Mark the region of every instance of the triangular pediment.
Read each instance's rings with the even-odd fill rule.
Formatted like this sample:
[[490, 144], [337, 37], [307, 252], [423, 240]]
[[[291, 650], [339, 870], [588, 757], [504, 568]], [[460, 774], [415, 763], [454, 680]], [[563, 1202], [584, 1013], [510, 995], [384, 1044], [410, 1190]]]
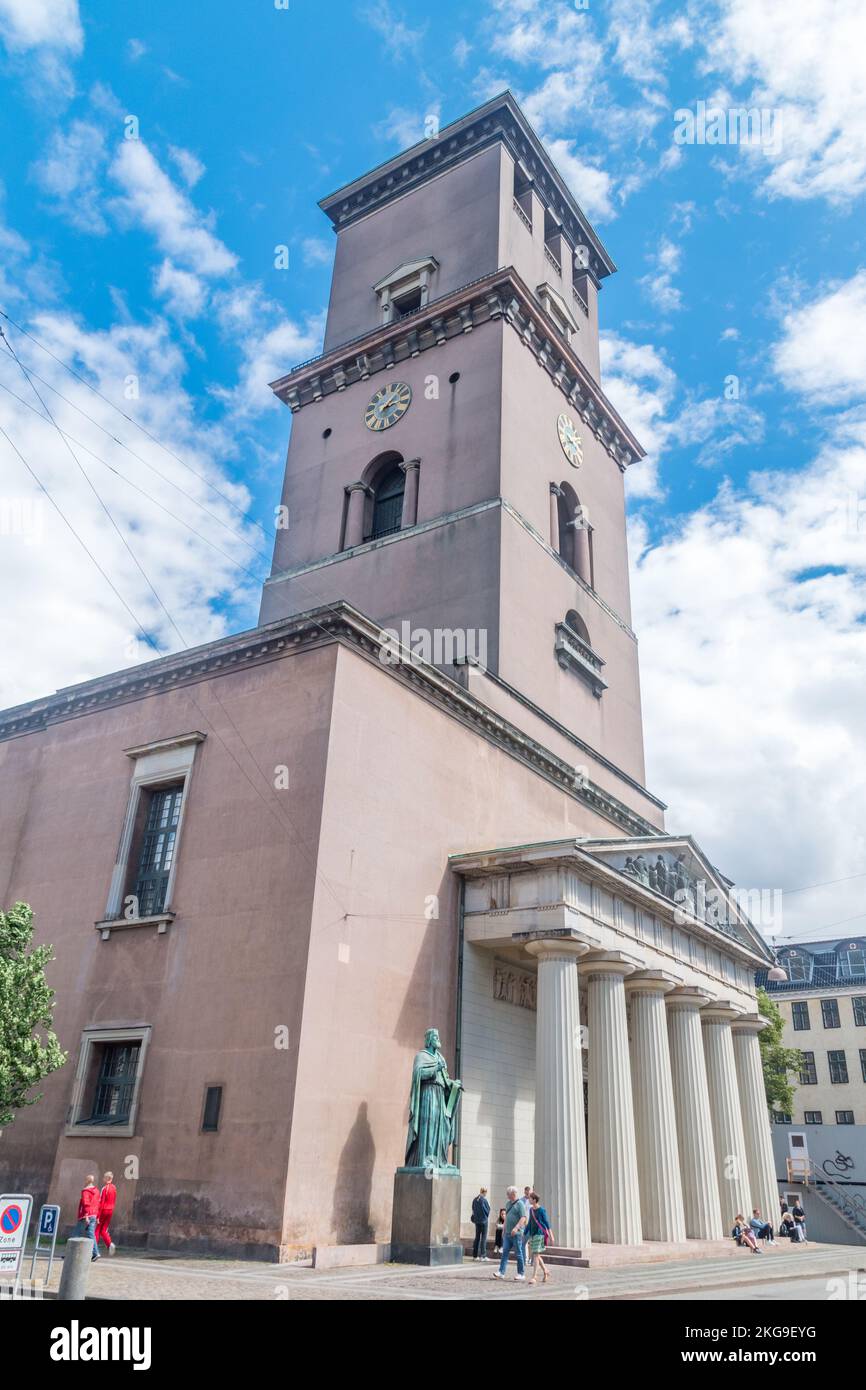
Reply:
[[433, 255], [403, 263], [396, 267], [373, 286], [374, 292], [379, 293], [384, 290], [420, 274], [425, 270], [432, 271], [438, 268], [438, 263]]
[[685, 918], [689, 916], [705, 922], [769, 959], [770, 952], [749, 914], [766, 908], [765, 897], [769, 890], [746, 890], [738, 888], [712, 864], [691, 836], [655, 836], [629, 839], [583, 840], [578, 843], [581, 851], [615, 869], [626, 881], [638, 884], [681, 911]]

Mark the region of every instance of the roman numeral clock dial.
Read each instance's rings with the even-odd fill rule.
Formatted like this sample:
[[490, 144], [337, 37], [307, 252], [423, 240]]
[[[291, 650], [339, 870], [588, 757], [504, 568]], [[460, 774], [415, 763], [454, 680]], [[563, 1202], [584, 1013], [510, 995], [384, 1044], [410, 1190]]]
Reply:
[[408, 410], [412, 397], [412, 390], [407, 382], [394, 382], [380, 388], [372, 397], [366, 409], [364, 418], [367, 428], [375, 432], [389, 428], [398, 422]]

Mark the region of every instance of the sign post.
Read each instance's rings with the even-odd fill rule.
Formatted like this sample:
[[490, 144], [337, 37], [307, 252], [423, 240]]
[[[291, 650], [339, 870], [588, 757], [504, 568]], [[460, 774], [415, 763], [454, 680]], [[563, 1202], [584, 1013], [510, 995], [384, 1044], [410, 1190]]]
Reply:
[[17, 1290], [32, 1207], [32, 1196], [28, 1194], [2, 1194], [0, 1198], [0, 1279], [12, 1279], [13, 1295]]
[[[60, 1205], [46, 1204], [41, 1207], [38, 1229], [32, 1257], [30, 1272], [30, 1280], [32, 1284], [37, 1257], [47, 1254], [49, 1263], [45, 1279], [46, 1285], [50, 1280], [60, 1219]], [[40, 1243], [43, 1237], [50, 1239], [50, 1245], [47, 1251], [40, 1249]]]

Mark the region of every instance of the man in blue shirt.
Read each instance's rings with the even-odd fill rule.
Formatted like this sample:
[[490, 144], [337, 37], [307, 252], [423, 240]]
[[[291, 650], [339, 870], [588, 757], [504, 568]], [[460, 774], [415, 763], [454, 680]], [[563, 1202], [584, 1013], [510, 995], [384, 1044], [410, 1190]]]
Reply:
[[525, 1281], [524, 1264], [524, 1234], [528, 1218], [528, 1214], [524, 1203], [519, 1197], [517, 1188], [512, 1186], [507, 1189], [508, 1202], [506, 1208], [505, 1227], [503, 1235], [502, 1255], [499, 1270], [494, 1273], [494, 1278], [505, 1279], [509, 1253], [514, 1249], [517, 1263], [516, 1280]]
[[752, 1217], [749, 1223], [750, 1227], [754, 1233], [756, 1238], [766, 1240], [770, 1245], [775, 1244], [773, 1233], [773, 1229], [769, 1222], [764, 1221], [758, 1208], [754, 1208]]
[[487, 1239], [490, 1205], [487, 1196], [487, 1188], [482, 1186], [478, 1194], [474, 1199], [472, 1205], [472, 1221], [475, 1228], [475, 1238], [473, 1250], [473, 1259], [487, 1261]]

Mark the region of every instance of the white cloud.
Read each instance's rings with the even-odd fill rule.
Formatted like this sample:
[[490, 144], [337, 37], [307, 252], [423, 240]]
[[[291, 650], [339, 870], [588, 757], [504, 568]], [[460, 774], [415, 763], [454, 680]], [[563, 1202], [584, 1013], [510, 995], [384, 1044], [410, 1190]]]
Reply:
[[[10, 334], [21, 357], [74, 403], [68, 405], [44, 386], [39, 387], [60, 426], [80, 441], [72, 447], [184, 636], [182, 642], [111, 526], [52, 424], [0, 391], [0, 421], [131, 607], [163, 650], [208, 641], [254, 618], [256, 586], [232, 562], [232, 557], [257, 573], [265, 566], [248, 543], [267, 549], [267, 542], [232, 510], [223, 496], [246, 510], [250, 496], [213, 461], [227, 455], [230, 439], [223, 428], [209, 424], [180, 384], [187, 364], [162, 322], [122, 325], [105, 332], [89, 332], [64, 313], [42, 314], [27, 326], [60, 358], [72, 363], [85, 379], [135, 417], [198, 473], [212, 480], [223, 497], [121, 418], [117, 412], [21, 335]], [[17, 523], [0, 546], [0, 589], [16, 596], [14, 604], [0, 605], [0, 644], [17, 657], [0, 668], [0, 705], [5, 706], [153, 656], [127, 612], [15, 456], [8, 452], [4, 467], [4, 502]], [[5, 355], [0, 361], [0, 378], [24, 399], [39, 407], [18, 367]], [[199, 533], [198, 537], [134, 489], [132, 482]], [[109, 437], [100, 423], [160, 472], [161, 478]], [[132, 376], [138, 381], [139, 399], [130, 401], [124, 387]], [[85, 446], [112, 466], [114, 473], [86, 451]], [[88, 422], [72, 405], [77, 403], [96, 423]]]
[[613, 180], [605, 170], [574, 152], [572, 142], [562, 139], [548, 139], [545, 143], [551, 158], [584, 212], [591, 220], [609, 218], [615, 214], [612, 198]]
[[[741, 490], [725, 485], [712, 503], [682, 518], [654, 545], [641, 525], [635, 527], [634, 622], [641, 639], [641, 672], [648, 761], [648, 784], [669, 802], [668, 826], [693, 832], [716, 863], [748, 887], [796, 887], [858, 871], [866, 859], [862, 812], [866, 796], [866, 728], [862, 716], [866, 631], [866, 420], [852, 418], [801, 473], [755, 473]], [[862, 909], [862, 882], [838, 893], [791, 898], [785, 929], [817, 927]]]
[[311, 266], [322, 265], [330, 265], [333, 260], [335, 243], [316, 238], [306, 238], [302, 244], [302, 253], [305, 265]]
[[664, 313], [675, 312], [682, 308], [682, 292], [673, 284], [673, 277], [679, 268], [681, 257], [681, 247], [666, 237], [662, 237], [653, 257], [654, 269], [647, 275], [640, 279], [639, 283], [652, 303]]
[[808, 304], [787, 313], [783, 322], [783, 337], [773, 350], [774, 368], [789, 389], [803, 393], [823, 404], [837, 404], [866, 398], [866, 270], [861, 270], [850, 279]]
[[402, 15], [398, 14], [387, 0], [378, 0], [361, 10], [361, 17], [375, 30], [389, 55], [398, 61], [407, 56], [418, 55], [426, 30], [426, 26], [414, 29], [408, 25]]
[[863, 80], [863, 54], [866, 50], [866, 9], [860, 0], [810, 0], [809, 4], [792, 5], [789, 0], [721, 0], [717, 19], [707, 12], [702, 30], [707, 50], [706, 69], [717, 72], [740, 89], [742, 98], [734, 104], [776, 109], [782, 113], [782, 137], [779, 147], [762, 152], [744, 147], [750, 172], [759, 176], [768, 195], [796, 198], [823, 197], [832, 202], [848, 202], [866, 190], [866, 85]]
[[432, 103], [428, 110], [420, 112], [402, 107], [392, 108], [385, 119], [374, 126], [374, 134], [378, 139], [386, 141], [400, 150], [408, 148], [438, 133], [438, 125], [440, 114], [440, 105], [438, 101]]
[[11, 52], [20, 52], [42, 47], [77, 54], [83, 50], [84, 39], [77, 0], [0, 0], [0, 35]]
[[167, 307], [172, 314], [179, 318], [188, 318], [200, 315], [207, 301], [207, 287], [205, 282], [192, 272], [182, 270], [166, 258], [154, 275], [154, 289], [159, 296], [165, 299]]
[[132, 62], [136, 62], [148, 52], [148, 46], [142, 41], [133, 37], [128, 40], [127, 45], [127, 55]]
[[201, 178], [205, 172], [205, 166], [195, 155], [182, 147], [170, 146], [169, 151], [170, 156], [188, 187], [193, 187]]
[[212, 232], [208, 219], [200, 214], [187, 197], [168, 177], [146, 145], [141, 140], [123, 140], [111, 167], [112, 176], [124, 190], [124, 196], [115, 203], [116, 208], [131, 221], [144, 227], [154, 235], [162, 251], [202, 276], [221, 276], [233, 269], [238, 259]]
[[57, 129], [51, 137], [46, 155], [32, 167], [31, 172], [42, 190], [54, 200], [55, 210], [74, 226], [89, 233], [103, 235], [109, 230], [102, 210], [101, 179], [107, 157], [103, 132], [91, 122], [75, 119], [67, 129]]
[[668, 415], [677, 390], [676, 375], [653, 346], [635, 344], [611, 332], [603, 332], [600, 337], [602, 376], [604, 390], [647, 452], [645, 459], [629, 468], [626, 476], [630, 497], [657, 496], [659, 491], [658, 470], [659, 456], [667, 435]]
[[286, 318], [279, 305], [271, 301], [256, 285], [246, 285], [236, 289], [220, 292], [214, 296], [214, 305], [225, 332], [229, 334], [242, 359], [237, 383], [232, 389], [215, 389], [214, 394], [226, 403], [237, 419], [242, 419], [279, 404], [269, 388], [269, 383], [284, 375], [295, 365], [316, 355], [320, 350], [324, 327], [324, 315], [315, 316], [302, 326]]

